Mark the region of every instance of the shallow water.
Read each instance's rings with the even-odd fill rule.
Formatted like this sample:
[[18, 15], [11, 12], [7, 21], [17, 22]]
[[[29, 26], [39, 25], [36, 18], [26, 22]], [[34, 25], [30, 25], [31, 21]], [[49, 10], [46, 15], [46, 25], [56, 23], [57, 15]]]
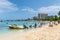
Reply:
[[[24, 32], [25, 30], [20, 30], [18, 29], [18, 30], [17, 29], [9, 29], [8, 25], [16, 24], [20, 26], [23, 26], [24, 23], [26, 26], [29, 26], [30, 25], [34, 26], [35, 23], [38, 25], [39, 25], [41, 21], [9, 21], [8, 23], [6, 20], [5, 22], [0, 22], [0, 34], [10, 33], [10, 32]], [[47, 23], [45, 20], [44, 23]], [[26, 29], [26, 30], [28, 30]]]

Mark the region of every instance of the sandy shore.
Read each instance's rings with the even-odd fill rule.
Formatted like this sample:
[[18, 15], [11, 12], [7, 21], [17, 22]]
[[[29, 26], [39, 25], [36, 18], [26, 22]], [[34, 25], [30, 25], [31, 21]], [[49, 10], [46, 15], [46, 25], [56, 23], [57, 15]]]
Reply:
[[18, 32], [20, 33], [9, 33], [5, 35], [0, 35], [0, 40], [60, 40], [60, 24], [56, 25], [52, 26], [54, 27], [48, 27], [48, 24], [46, 27], [33, 29], [31, 31], [27, 31], [22, 33]]

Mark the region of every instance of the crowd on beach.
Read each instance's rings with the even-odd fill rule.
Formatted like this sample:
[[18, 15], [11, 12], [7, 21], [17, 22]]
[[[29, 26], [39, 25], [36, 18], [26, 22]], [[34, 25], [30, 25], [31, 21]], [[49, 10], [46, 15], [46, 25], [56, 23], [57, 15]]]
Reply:
[[[26, 27], [28, 30], [28, 28], [32, 28], [32, 25], [28, 25], [30, 26], [28, 27], [25, 25], [23, 25], [25, 29]], [[35, 22], [34, 28], [38, 27], [37, 26], [37, 24]]]
[[29, 25], [29, 27], [27, 27], [27, 26], [23, 24], [24, 28], [28, 28], [26, 29], [33, 28], [41, 27], [46, 23], [40, 22], [39, 24], [35, 23], [33, 24], [35, 25]]
[[53, 27], [53, 25], [57, 25], [60, 24], [60, 21], [49, 21], [49, 27]]
[[[49, 26], [49, 27], [53, 27], [53, 25], [57, 25], [60, 24], [60, 21], [50, 21], [48, 22]], [[33, 27], [36, 28], [38, 27], [36, 26], [41, 27], [45, 24], [42, 22], [41, 23], [40, 22], [38, 26], [36, 23], [35, 23]], [[28, 29], [28, 27], [25, 25], [23, 25], [24, 27]], [[33, 28], [32, 27], [32, 25], [29, 25], [29, 28]]]

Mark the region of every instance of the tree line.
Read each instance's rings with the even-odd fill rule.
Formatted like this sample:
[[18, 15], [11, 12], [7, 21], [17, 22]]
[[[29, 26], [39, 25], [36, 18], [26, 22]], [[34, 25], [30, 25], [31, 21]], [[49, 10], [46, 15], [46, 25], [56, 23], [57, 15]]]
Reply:
[[41, 20], [43, 20], [54, 21], [60, 20], [60, 10], [58, 13], [58, 17], [57, 15], [51, 17], [47, 17], [47, 18]]

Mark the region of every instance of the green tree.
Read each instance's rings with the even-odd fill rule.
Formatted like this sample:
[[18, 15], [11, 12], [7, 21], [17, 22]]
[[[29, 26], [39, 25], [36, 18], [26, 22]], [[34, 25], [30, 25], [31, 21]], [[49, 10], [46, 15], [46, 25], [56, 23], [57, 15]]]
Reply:
[[59, 19], [58, 18], [55, 14], [54, 19], [55, 21]]

